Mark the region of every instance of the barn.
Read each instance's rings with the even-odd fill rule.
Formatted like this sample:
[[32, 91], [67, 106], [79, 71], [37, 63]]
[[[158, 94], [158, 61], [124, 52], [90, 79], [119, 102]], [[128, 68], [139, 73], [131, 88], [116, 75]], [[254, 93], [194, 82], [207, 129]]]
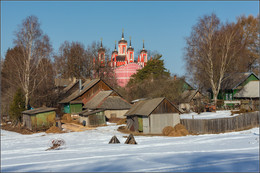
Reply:
[[27, 110], [22, 112], [23, 116], [23, 125], [27, 128], [31, 130], [42, 130], [47, 129], [55, 124], [56, 111], [55, 113], [56, 108], [41, 107], [39, 108], [34, 109], [30, 110]]
[[90, 111], [86, 110], [79, 113], [79, 122], [85, 126], [95, 126], [106, 125], [106, 121], [105, 117], [104, 110], [100, 110]]
[[158, 98], [142, 100], [134, 104], [132, 107], [125, 115], [127, 118], [127, 128], [131, 131], [141, 132], [145, 134], [162, 134], [162, 131], [164, 127], [169, 126], [174, 126], [179, 123], [180, 123], [180, 113], [181, 113], [178, 108], [174, 105], [167, 99], [164, 97], [160, 98]]

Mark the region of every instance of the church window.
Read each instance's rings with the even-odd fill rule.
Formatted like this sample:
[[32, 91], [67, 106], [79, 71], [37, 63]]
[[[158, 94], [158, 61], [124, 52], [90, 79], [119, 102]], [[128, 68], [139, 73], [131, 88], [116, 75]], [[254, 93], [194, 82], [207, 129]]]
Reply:
[[125, 47], [123, 47], [123, 53], [125, 53]]

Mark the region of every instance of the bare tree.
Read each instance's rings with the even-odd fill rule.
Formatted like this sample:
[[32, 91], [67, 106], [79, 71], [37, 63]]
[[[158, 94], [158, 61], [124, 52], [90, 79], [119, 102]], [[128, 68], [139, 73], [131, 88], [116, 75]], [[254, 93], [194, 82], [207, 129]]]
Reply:
[[[14, 41], [15, 45], [21, 49], [23, 58], [17, 58], [13, 60], [14, 64], [14, 68], [17, 68], [18, 72], [17, 74], [17, 78], [21, 85], [21, 87], [25, 93], [26, 107], [28, 106], [31, 93], [41, 84], [42, 80], [38, 81], [36, 75], [37, 65], [42, 58], [48, 58], [52, 50], [49, 40], [48, 36], [42, 34], [42, 30], [40, 29], [40, 25], [37, 17], [33, 16], [28, 16], [22, 23], [22, 24], [16, 32], [16, 38]], [[17, 59], [23, 60], [21, 62], [15, 61]]]
[[57, 76], [60, 76], [64, 78], [71, 78], [73, 77], [85, 79], [90, 77], [91, 75], [92, 63], [92, 59], [89, 55], [87, 51], [85, 50], [84, 45], [78, 42], [74, 42], [70, 43], [66, 40], [60, 47], [58, 55], [54, 56], [55, 60], [55, 65]]
[[228, 74], [233, 74], [235, 65], [238, 61], [240, 56], [244, 49], [245, 45], [242, 39], [242, 31], [240, 25], [232, 23], [221, 24], [219, 20], [215, 14], [211, 14], [213, 15], [201, 17], [198, 22], [192, 29], [191, 35], [186, 39], [187, 45], [185, 49], [185, 58], [187, 65], [187, 69], [191, 75], [198, 83], [202, 83], [211, 88], [213, 93], [213, 99], [216, 105], [217, 100], [217, 96], [221, 88], [221, 84], [224, 80], [228, 78]]

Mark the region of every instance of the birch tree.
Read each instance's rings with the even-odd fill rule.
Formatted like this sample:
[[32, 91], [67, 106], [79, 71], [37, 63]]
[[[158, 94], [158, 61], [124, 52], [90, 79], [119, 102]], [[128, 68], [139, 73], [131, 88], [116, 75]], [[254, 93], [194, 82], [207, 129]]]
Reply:
[[231, 74], [236, 71], [234, 68], [240, 57], [241, 53], [244, 49], [245, 44], [242, 41], [242, 31], [240, 25], [232, 23], [221, 24], [219, 19], [215, 14], [211, 14], [199, 19], [198, 23], [194, 26], [193, 26], [191, 34], [186, 40], [187, 45], [185, 48], [185, 58], [188, 71], [190, 75], [198, 83], [203, 83], [207, 87], [211, 88], [213, 95], [213, 100], [216, 105], [217, 100], [217, 96], [221, 88], [222, 82], [228, 78], [227, 74]]
[[52, 50], [49, 40], [48, 36], [43, 34], [37, 17], [33, 16], [29, 16], [24, 20], [15, 33], [16, 37], [14, 43], [17, 47], [21, 48], [23, 58], [16, 58], [24, 60], [22, 62], [18, 62], [14, 60], [14, 68], [17, 68], [18, 73], [17, 74], [17, 79], [20, 83], [23, 91], [25, 95], [25, 104], [27, 109], [29, 102], [30, 96], [34, 91], [41, 83], [44, 78], [41, 80], [37, 80], [37, 65], [42, 58], [48, 58]]

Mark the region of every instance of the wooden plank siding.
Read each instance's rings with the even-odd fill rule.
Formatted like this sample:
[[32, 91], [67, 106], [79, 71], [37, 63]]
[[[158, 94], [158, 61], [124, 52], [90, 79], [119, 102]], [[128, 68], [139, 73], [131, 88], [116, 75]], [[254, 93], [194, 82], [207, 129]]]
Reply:
[[82, 95], [75, 100], [77, 100], [82, 101], [84, 104], [91, 99], [91, 95], [92, 96], [97, 93], [97, 92], [102, 90], [106, 91], [109, 90], [113, 90], [108, 86], [101, 80], [99, 82], [86, 92]]
[[229, 118], [209, 119], [181, 119], [181, 124], [183, 124], [189, 132], [189, 133], [194, 134], [212, 134], [223, 133], [227, 132], [243, 130], [255, 127], [259, 127], [259, 111], [255, 112], [246, 113], [233, 117]]
[[179, 111], [173, 106], [165, 99], [164, 99], [161, 104], [157, 105], [159, 106], [157, 107], [156, 108], [152, 113], [152, 114], [156, 114], [169, 113], [179, 113]]

